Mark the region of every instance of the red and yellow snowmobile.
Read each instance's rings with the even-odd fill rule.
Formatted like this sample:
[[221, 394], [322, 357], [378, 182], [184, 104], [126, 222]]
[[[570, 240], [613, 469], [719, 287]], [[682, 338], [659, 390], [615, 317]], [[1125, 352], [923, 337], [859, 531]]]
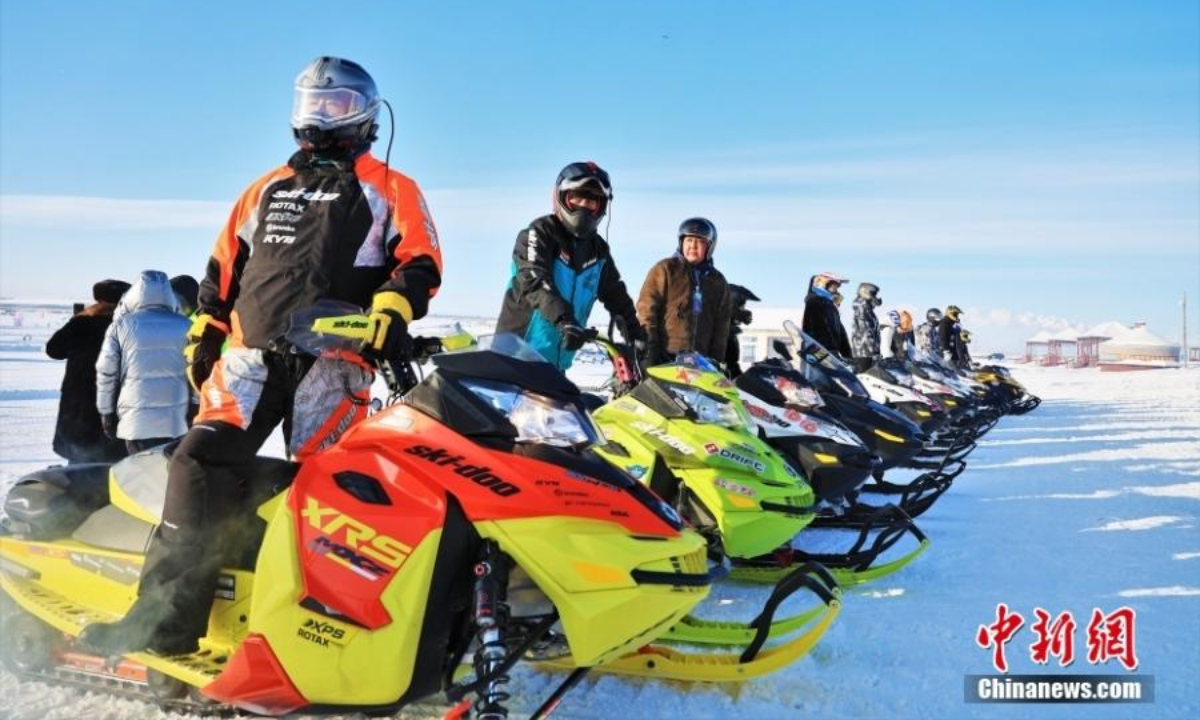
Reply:
[[[705, 597], [719, 568], [709, 564], [704, 541], [651, 491], [596, 456], [591, 448], [601, 439], [573, 385], [516, 339], [510, 348], [435, 355], [433, 372], [420, 383], [407, 363], [381, 365], [394, 390], [409, 390], [400, 402], [351, 427], [335, 445], [300, 464], [263, 457], [240, 471], [245, 525], [258, 527], [257, 537], [229, 555], [200, 651], [178, 657], [135, 652], [122, 658], [97, 657], [74, 641], [85, 624], [121, 618], [135, 599], [145, 546], [163, 505], [170, 446], [141, 453], [114, 465], [53, 468], [27, 477], [7, 497], [8, 531], [0, 537], [0, 581], [6, 601], [2, 627], [8, 667], [19, 673], [137, 695], [169, 706], [236, 709], [264, 714], [344, 712], [386, 713], [443, 690], [453, 703], [470, 697], [479, 716], [504, 717], [510, 668], [525, 659], [574, 670], [536, 714], [543, 717], [589, 669], [675, 679], [740, 680], [774, 671], [809, 651], [836, 614], [840, 603], [818, 570], [798, 571], [751, 625], [697, 621], [688, 615]], [[785, 596], [803, 587], [818, 592], [828, 607], [819, 623], [795, 639], [763, 649], [765, 641], [793, 628], [772, 618]], [[299, 346], [335, 353], [358, 348], [354, 333], [366, 327], [366, 318], [324, 308]], [[745, 645], [740, 655], [689, 655], [651, 644], [660, 638]]]

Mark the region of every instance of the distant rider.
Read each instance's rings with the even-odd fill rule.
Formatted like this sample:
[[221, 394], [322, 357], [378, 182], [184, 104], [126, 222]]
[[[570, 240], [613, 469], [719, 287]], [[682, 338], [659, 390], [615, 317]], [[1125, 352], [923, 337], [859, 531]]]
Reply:
[[875, 364], [881, 358], [881, 337], [880, 324], [874, 309], [882, 304], [877, 284], [863, 282], [859, 285], [853, 307], [854, 313], [852, 343], [855, 370], [861, 373]]
[[834, 299], [840, 287], [847, 279], [827, 272], [823, 272], [810, 278], [809, 290], [805, 300], [805, 307], [802, 322], [803, 331], [827, 349], [848, 361], [853, 357], [852, 349], [844, 326]]

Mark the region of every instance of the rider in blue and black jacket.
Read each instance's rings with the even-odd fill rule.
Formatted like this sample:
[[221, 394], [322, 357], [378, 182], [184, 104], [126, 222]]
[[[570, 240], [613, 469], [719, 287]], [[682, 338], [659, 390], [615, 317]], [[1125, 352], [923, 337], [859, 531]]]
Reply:
[[613, 197], [608, 174], [592, 162], [578, 162], [565, 166], [555, 184], [553, 213], [536, 219], [518, 235], [513, 254], [512, 278], [505, 293], [495, 332], [519, 334], [551, 363], [564, 372], [572, 363], [575, 353], [585, 341], [585, 327], [594, 304], [598, 298], [615, 319], [622, 322], [626, 340], [640, 346], [644, 345], [644, 332], [638, 322], [635, 306], [612, 259], [608, 244], [596, 231]]

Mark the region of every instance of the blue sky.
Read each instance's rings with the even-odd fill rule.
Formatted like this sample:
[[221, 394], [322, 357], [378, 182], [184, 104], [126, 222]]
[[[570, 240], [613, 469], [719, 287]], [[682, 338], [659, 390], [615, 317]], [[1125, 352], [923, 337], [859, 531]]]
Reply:
[[650, 264], [673, 251], [677, 224], [688, 215], [710, 216], [721, 231], [716, 262], [731, 280], [752, 287], [771, 306], [799, 304], [808, 276], [826, 269], [881, 286], [886, 308], [961, 305], [981, 347], [1010, 347], [1042, 327], [1144, 319], [1163, 336], [1179, 336], [1178, 298], [1187, 290], [1193, 308], [1190, 335], [1200, 341], [1200, 6], [1194, 2], [604, 2], [576, 8], [550, 2], [377, 2], [360, 10], [324, 2], [4, 2], [0, 18], [0, 297], [82, 299], [97, 276], [132, 276], [143, 267], [200, 274], [228, 205], [248, 183], [290, 155], [291, 80], [306, 62], [320, 53], [347, 56], [366, 66], [397, 111], [392, 163], [424, 187], [446, 251], [446, 278], [433, 312], [496, 314], [516, 232], [547, 209], [552, 178], [567, 161], [592, 158], [612, 172], [616, 195], [609, 234], [618, 265], [635, 295]]

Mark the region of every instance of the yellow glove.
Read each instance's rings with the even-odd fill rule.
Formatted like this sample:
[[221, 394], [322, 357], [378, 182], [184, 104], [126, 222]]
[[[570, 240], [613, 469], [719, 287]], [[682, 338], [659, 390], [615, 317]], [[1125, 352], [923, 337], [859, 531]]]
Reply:
[[412, 319], [413, 314], [410, 303], [399, 293], [391, 291], [377, 293], [374, 297], [371, 310], [368, 319], [374, 324], [374, 332], [369, 347], [377, 357], [385, 360], [404, 357], [409, 353], [411, 343], [407, 330], [408, 324]]
[[211, 373], [216, 362], [220, 358], [223, 345], [230, 331], [229, 326], [205, 313], [198, 313], [189, 329], [184, 354], [187, 365], [187, 378], [192, 387], [198, 392]]

